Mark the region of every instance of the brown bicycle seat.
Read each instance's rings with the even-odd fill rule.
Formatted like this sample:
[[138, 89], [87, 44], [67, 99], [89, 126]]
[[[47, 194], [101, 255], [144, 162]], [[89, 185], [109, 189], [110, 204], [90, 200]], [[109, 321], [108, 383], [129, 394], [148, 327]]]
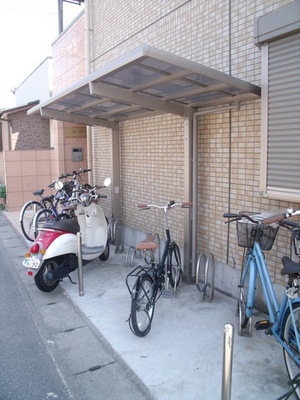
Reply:
[[135, 248], [137, 249], [135, 250], [149, 250], [156, 249], [159, 247], [157, 243], [154, 240], [153, 236], [150, 234], [149, 234], [146, 239], [145, 239], [137, 244]]

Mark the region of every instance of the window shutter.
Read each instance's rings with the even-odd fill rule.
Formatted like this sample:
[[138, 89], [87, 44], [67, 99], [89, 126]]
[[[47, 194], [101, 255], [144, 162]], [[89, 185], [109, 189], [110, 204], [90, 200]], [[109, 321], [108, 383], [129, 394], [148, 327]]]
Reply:
[[300, 34], [295, 34], [269, 43], [268, 87], [268, 147], [267, 170], [267, 190], [277, 189], [289, 192], [295, 194], [300, 194]]

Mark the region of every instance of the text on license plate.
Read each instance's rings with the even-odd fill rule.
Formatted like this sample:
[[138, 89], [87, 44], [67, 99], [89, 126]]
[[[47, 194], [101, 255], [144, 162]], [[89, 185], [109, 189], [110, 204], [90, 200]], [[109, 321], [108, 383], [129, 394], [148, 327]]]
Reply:
[[40, 260], [36, 258], [25, 258], [23, 261], [23, 265], [27, 268], [37, 269], [38, 268], [40, 264]]

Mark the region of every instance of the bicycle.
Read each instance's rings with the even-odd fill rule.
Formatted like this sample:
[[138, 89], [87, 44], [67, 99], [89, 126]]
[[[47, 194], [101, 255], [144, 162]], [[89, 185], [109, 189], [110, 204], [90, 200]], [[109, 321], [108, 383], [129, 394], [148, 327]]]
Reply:
[[51, 189], [55, 188], [57, 191], [56, 195], [44, 196], [43, 197], [44, 189], [38, 190], [33, 192], [34, 196], [40, 196], [40, 201], [35, 200], [31, 200], [24, 204], [22, 208], [20, 213], [19, 220], [21, 227], [23, 233], [27, 240], [31, 241], [35, 241], [35, 234], [33, 222], [34, 217], [38, 211], [47, 209], [52, 211], [51, 212], [58, 214], [58, 205], [63, 199], [68, 198], [69, 183], [64, 183], [59, 180], [64, 176], [60, 176], [57, 180], [53, 182], [47, 187]]
[[199, 256], [197, 261], [196, 272], [196, 286], [200, 294], [200, 301], [206, 299], [210, 302], [212, 301], [214, 293], [214, 272], [215, 268], [214, 263], [214, 258], [212, 252], [207, 256], [203, 251]]
[[[134, 334], [140, 337], [146, 336], [150, 331], [154, 314], [155, 304], [161, 295], [171, 297], [176, 291], [180, 281], [182, 270], [180, 251], [178, 246], [171, 238], [167, 215], [170, 210], [175, 207], [190, 208], [191, 203], [176, 203], [172, 200], [168, 204], [161, 206], [155, 204], [139, 205], [140, 210], [148, 210], [152, 208], [156, 208], [162, 210], [162, 214], [166, 239], [160, 260], [157, 264], [153, 256], [149, 265], [142, 266], [140, 265], [133, 269], [126, 277], [126, 284], [131, 297], [131, 312], [128, 320], [130, 328]], [[153, 246], [149, 241], [147, 248], [157, 247], [157, 243], [153, 241]], [[134, 280], [134, 285], [129, 284]], [[170, 284], [173, 289], [168, 289]]]
[[[38, 234], [38, 230], [47, 222], [54, 220], [58, 220], [75, 217], [74, 214], [74, 208], [65, 208], [66, 204], [72, 200], [78, 200], [81, 193], [90, 191], [93, 195], [92, 188], [89, 184], [80, 184], [78, 178], [80, 174], [85, 173], [92, 170], [89, 170], [80, 169], [78, 172], [74, 171], [72, 173], [62, 174], [55, 183], [55, 188], [59, 190], [55, 197], [58, 201], [54, 204], [52, 204], [48, 207], [44, 207], [40, 209], [35, 213], [33, 217], [32, 226], [34, 238], [36, 238]], [[73, 180], [64, 183], [59, 179], [64, 179], [72, 176]], [[63, 207], [60, 211], [57, 206], [59, 201]], [[68, 192], [65, 190], [68, 189]]]
[[252, 336], [252, 319], [254, 308], [256, 281], [259, 276], [269, 319], [255, 322], [255, 330], [265, 330], [266, 334], [273, 335], [282, 347], [286, 368], [296, 395], [300, 400], [299, 374], [300, 370], [300, 304], [299, 291], [300, 263], [293, 261], [288, 256], [282, 257], [283, 268], [280, 272], [282, 276], [286, 275], [288, 279], [285, 292], [280, 305], [277, 300], [264, 257], [263, 251], [271, 249], [280, 226], [286, 226], [285, 220], [293, 216], [300, 215], [300, 211], [290, 208], [283, 214], [278, 212], [272, 213], [264, 213], [252, 216], [245, 213], [232, 214], [228, 213], [222, 214], [226, 218], [230, 218], [228, 222], [237, 221], [237, 231], [238, 245], [247, 249], [243, 265], [239, 287], [238, 309], [239, 319], [239, 335]]

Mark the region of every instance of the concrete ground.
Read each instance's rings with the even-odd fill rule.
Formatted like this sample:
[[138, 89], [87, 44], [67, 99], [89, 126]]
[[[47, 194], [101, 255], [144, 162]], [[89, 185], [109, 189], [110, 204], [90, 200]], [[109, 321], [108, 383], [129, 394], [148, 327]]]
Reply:
[[[277, 400], [290, 390], [281, 348], [273, 337], [266, 336], [263, 331], [254, 331], [251, 338], [238, 336], [237, 331], [236, 300], [216, 291], [212, 303], [200, 301], [198, 292], [195, 285], [181, 284], [176, 296], [172, 298], [160, 298], [157, 303], [150, 333], [142, 339], [132, 334], [127, 321], [130, 311], [130, 296], [124, 281], [130, 270], [125, 264], [125, 253], [116, 254], [114, 246], [111, 246], [111, 255], [106, 262], [95, 261], [84, 267], [84, 296], [79, 296], [79, 288], [66, 279], [60, 284], [64, 291], [107, 340], [116, 352], [153, 393], [154, 397], [160, 400], [221, 400]], [[229, 323], [234, 326], [231, 397], [222, 397], [223, 350], [224, 346], [224, 326]], [[6, 216], [19, 233], [18, 213], [5, 212]], [[264, 319], [264, 315], [256, 311], [254, 320]], [[78, 281], [77, 270], [71, 274], [74, 281]], [[22, 266], [20, 257], [20, 273], [25, 273]], [[49, 292], [49, 302], [54, 294]], [[20, 233], [20, 240], [24, 240]]]

